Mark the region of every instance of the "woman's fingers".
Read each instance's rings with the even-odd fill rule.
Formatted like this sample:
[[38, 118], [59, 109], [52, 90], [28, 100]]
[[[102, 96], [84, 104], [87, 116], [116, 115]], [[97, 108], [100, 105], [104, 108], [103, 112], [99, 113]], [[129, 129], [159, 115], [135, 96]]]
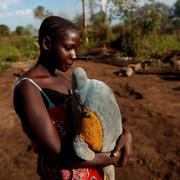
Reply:
[[118, 141], [117, 139], [116, 145], [112, 153], [114, 157], [115, 155], [116, 157], [117, 153], [119, 153], [119, 152], [122, 148], [124, 145], [124, 141], [123, 143], [124, 139], [123, 141], [124, 138], [122, 134], [120, 137], [119, 135]]
[[116, 143], [116, 146], [112, 153], [112, 156], [118, 156], [120, 152], [120, 157], [118, 162], [117, 165], [118, 166], [124, 166], [127, 162], [130, 156], [131, 158], [132, 154], [132, 135], [129, 130], [127, 130], [125, 129], [123, 134], [119, 137]]

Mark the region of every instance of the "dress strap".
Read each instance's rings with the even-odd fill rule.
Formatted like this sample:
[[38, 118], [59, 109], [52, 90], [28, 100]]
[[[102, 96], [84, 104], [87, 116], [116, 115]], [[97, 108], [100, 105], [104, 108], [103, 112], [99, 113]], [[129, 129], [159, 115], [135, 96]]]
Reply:
[[38, 87], [38, 89], [46, 99], [47, 100], [49, 105], [49, 109], [54, 108], [52, 107], [56, 107], [55, 106], [49, 98], [45, 93], [39, 86], [38, 84], [37, 86], [37, 82], [36, 84], [32, 79], [25, 77], [17, 81], [16, 86], [18, 86], [22, 81], [27, 80], [33, 84], [37, 89]]

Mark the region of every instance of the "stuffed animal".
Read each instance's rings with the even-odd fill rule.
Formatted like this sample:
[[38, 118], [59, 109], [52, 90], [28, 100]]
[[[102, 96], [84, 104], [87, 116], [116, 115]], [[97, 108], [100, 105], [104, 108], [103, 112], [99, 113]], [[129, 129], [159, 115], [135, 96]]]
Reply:
[[[121, 114], [117, 103], [111, 88], [101, 81], [93, 79], [88, 79], [86, 73], [82, 68], [78, 67], [73, 71], [72, 76], [72, 85], [73, 93], [74, 97], [73, 110], [77, 112], [77, 107], [79, 112], [74, 119], [76, 135], [74, 140], [73, 145], [75, 152], [81, 159], [92, 161], [95, 155], [95, 152], [109, 152], [113, 150], [116, 144], [116, 141], [122, 133], [122, 127]], [[110, 165], [105, 167], [104, 170], [111, 180], [115, 179], [115, 175], [114, 166]]]

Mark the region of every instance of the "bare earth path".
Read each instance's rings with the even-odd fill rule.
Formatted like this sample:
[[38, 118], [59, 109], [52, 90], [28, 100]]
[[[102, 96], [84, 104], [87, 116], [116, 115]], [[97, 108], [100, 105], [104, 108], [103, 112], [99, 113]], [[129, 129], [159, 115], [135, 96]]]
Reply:
[[[147, 75], [134, 75], [131, 77], [118, 77], [113, 73], [118, 70], [118, 67], [110, 65], [91, 62], [82, 62], [76, 62], [74, 66], [81, 66], [86, 70], [89, 77], [105, 81], [113, 90], [116, 96], [119, 105], [121, 109], [124, 122], [133, 133], [134, 145], [134, 152], [133, 156], [127, 165], [116, 169], [117, 180], [178, 180], [180, 176], [180, 93], [180, 77], [165, 75], [167, 76]], [[14, 64], [12, 69], [4, 71], [0, 71], [0, 180], [35, 180], [40, 178], [36, 174], [36, 156], [29, 147], [30, 142], [23, 133], [20, 122], [13, 109], [12, 100], [13, 94], [13, 90], [16, 80], [13, 74], [19, 66], [27, 66], [27, 63]], [[70, 72], [66, 75], [70, 78]]]

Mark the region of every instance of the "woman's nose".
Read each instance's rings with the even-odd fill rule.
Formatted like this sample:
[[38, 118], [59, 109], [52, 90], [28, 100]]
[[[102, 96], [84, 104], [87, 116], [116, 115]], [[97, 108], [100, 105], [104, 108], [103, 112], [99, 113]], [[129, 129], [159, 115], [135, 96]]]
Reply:
[[75, 50], [72, 50], [71, 53], [71, 59], [76, 59], [76, 54]]

